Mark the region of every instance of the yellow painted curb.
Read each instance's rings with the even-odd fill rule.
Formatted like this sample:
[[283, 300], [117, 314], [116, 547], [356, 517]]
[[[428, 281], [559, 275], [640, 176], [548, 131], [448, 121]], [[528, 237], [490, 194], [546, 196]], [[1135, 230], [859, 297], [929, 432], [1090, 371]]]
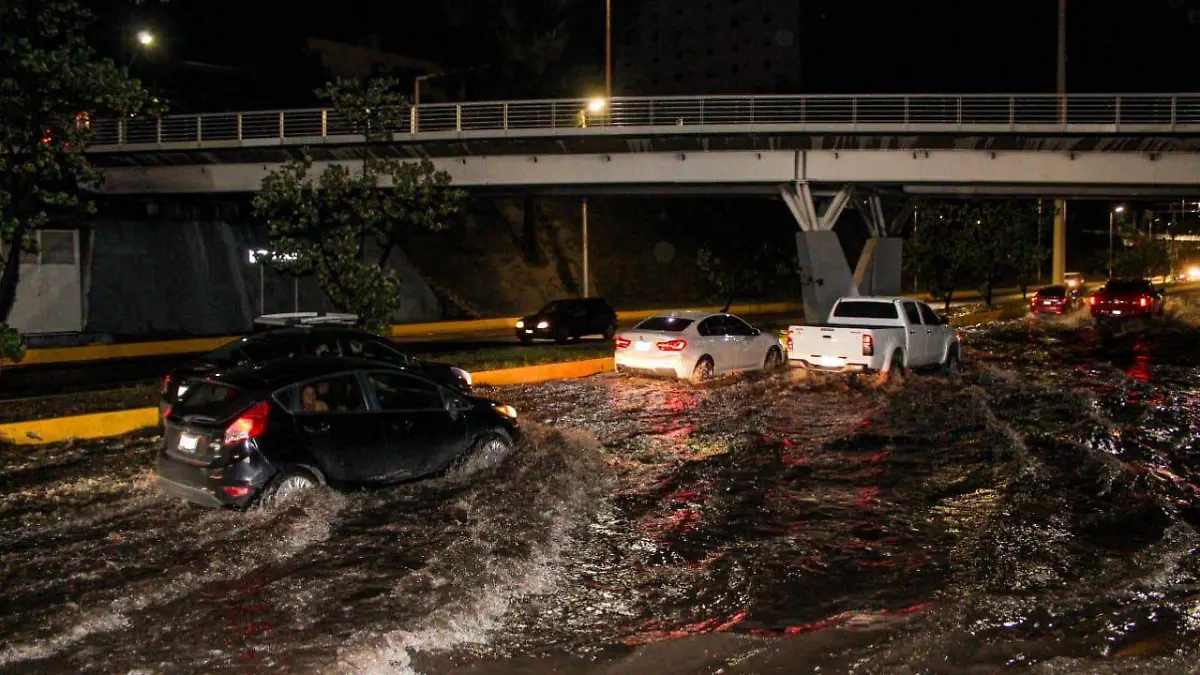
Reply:
[[31, 445], [60, 442], [72, 439], [95, 439], [121, 435], [158, 425], [158, 408], [140, 408], [120, 411], [10, 423], [0, 425], [0, 441], [21, 445]]
[[615, 370], [615, 358], [601, 358], [586, 360], [539, 365], [472, 373], [473, 382], [477, 385], [492, 386], [502, 386], [538, 383], [556, 380], [580, 378]]
[[101, 345], [92, 345], [76, 347], [29, 349], [20, 363], [0, 362], [5, 368], [58, 363], [76, 362], [208, 352], [239, 338], [239, 336], [225, 336], [223, 337]]

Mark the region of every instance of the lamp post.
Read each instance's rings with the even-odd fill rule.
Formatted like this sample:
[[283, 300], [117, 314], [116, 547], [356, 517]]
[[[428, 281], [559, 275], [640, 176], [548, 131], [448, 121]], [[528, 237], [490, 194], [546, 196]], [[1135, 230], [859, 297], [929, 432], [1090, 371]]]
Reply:
[[588, 233], [588, 204], [587, 197], [582, 197], [582, 230], [583, 244], [582, 248], [583, 258], [583, 297], [586, 298], [590, 295], [589, 270]]
[[155, 43], [156, 39], [153, 33], [147, 30], [141, 30], [136, 35], [136, 41], [137, 45], [132, 56], [127, 64], [127, 69], [131, 67], [143, 49], [148, 49]]
[[610, 101], [612, 97], [612, 13], [611, 0], [605, 0], [606, 24], [606, 59], [605, 98]]
[[[1052, 259], [1052, 283], [1057, 284], [1063, 283], [1066, 270], [1066, 243], [1067, 201], [1060, 198], [1054, 200], [1054, 213]], [[1057, 85], [1059, 122], [1065, 126], [1067, 118], [1066, 75], [1066, 8], [1067, 0], [1059, 0], [1058, 15], [1057, 58]]]
[[1124, 212], [1124, 206], [1118, 206], [1110, 211], [1108, 258], [1108, 276], [1110, 280], [1113, 276], [1114, 266], [1113, 262], [1114, 258], [1113, 250], [1114, 230], [1114, 224], [1115, 214]]

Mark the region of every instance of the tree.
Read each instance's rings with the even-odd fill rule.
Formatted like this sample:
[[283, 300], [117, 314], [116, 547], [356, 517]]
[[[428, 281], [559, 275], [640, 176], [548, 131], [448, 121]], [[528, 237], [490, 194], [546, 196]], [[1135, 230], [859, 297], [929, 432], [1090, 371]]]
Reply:
[[1121, 233], [1120, 239], [1122, 244], [1114, 256], [1114, 275], [1121, 277], [1153, 277], [1165, 275], [1170, 272], [1170, 252], [1167, 243], [1160, 239], [1154, 239], [1134, 227]]
[[288, 161], [264, 179], [262, 188], [253, 201], [256, 214], [267, 221], [272, 251], [265, 262], [274, 268], [292, 275], [314, 274], [331, 302], [339, 309], [357, 314], [363, 327], [377, 332], [383, 329], [400, 303], [401, 281], [387, 267], [388, 258], [407, 229], [415, 227], [440, 231], [457, 211], [464, 195], [450, 187], [450, 175], [436, 169], [430, 160], [408, 161], [373, 156], [367, 145], [390, 138], [399, 125], [408, 100], [393, 91], [398, 83], [388, 77], [368, 82], [339, 80], [318, 91], [364, 140], [362, 165], [330, 164], [314, 179], [312, 157], [305, 151], [300, 159]]
[[0, 324], [0, 371], [3, 366], [3, 361], [7, 360], [15, 362], [19, 362], [23, 358], [25, 351], [23, 343], [20, 334], [14, 329], [6, 325]]
[[782, 254], [778, 248], [766, 245], [751, 249], [727, 249], [719, 256], [707, 248], [701, 248], [697, 255], [697, 265], [729, 305], [737, 297], [758, 297], [767, 293], [773, 285], [795, 277], [796, 259]]
[[991, 306], [996, 283], [1002, 279], [1016, 280], [1025, 296], [1029, 284], [1036, 276], [1038, 264], [1045, 254], [1037, 235], [1038, 215], [1036, 203], [1030, 201], [1005, 200], [981, 202], [971, 207], [967, 227], [972, 231], [971, 238], [976, 242], [973, 258], [986, 303]]
[[917, 207], [917, 218], [912, 235], [906, 245], [905, 265], [909, 274], [917, 275], [934, 298], [945, 301], [945, 311], [949, 311], [955, 290], [971, 284], [976, 277], [975, 256], [977, 249], [973, 230], [969, 225], [976, 213], [969, 203], [958, 201], [921, 202]]
[[[34, 231], [56, 221], [94, 212], [93, 204], [83, 196], [83, 190], [96, 185], [100, 177], [83, 154], [91, 138], [90, 120], [100, 116], [127, 116], [144, 110], [153, 101], [139, 81], [109, 59], [101, 59], [85, 41], [84, 32], [96, 17], [82, 0], [5, 0], [0, 3], [0, 159], [0, 330], [12, 311], [19, 281], [21, 254], [32, 249]], [[1, 338], [0, 345], [12, 345], [11, 339]]]

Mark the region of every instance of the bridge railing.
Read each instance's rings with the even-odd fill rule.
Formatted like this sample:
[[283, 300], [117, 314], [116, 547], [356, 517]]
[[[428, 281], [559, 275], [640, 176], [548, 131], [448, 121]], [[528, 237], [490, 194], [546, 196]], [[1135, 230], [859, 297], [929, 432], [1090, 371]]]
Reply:
[[[1074, 94], [1061, 97], [1051, 94], [911, 95], [829, 95], [650, 97], [615, 98], [599, 111], [590, 111], [588, 99], [541, 100], [426, 104], [398, 111], [394, 134], [436, 134], [474, 132], [519, 132], [524, 135], [541, 131], [551, 135], [565, 131], [605, 133], [615, 128], [645, 128], [719, 126], [786, 127], [842, 130], [913, 131], [1028, 130], [1049, 131], [1088, 127], [1093, 131], [1117, 133], [1141, 129], [1167, 131], [1200, 124], [1200, 94]], [[93, 146], [140, 146], [170, 143], [214, 143], [272, 139], [296, 143], [359, 134], [333, 109], [296, 109], [288, 110], [170, 115], [159, 118], [136, 118], [93, 121]]]

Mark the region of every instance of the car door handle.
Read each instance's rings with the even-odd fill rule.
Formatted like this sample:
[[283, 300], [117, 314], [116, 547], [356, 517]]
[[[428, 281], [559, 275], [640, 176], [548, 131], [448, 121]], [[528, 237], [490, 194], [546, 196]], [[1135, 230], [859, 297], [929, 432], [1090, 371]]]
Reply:
[[932, 329], [927, 329], [926, 333], [928, 334], [932, 334]]
[[304, 430], [310, 433], [326, 433], [330, 431], [330, 425], [326, 421], [321, 423], [312, 423], [304, 425]]
[[911, 335], [915, 335], [916, 333], [915, 329], [913, 329], [909, 331], [910, 336]]

